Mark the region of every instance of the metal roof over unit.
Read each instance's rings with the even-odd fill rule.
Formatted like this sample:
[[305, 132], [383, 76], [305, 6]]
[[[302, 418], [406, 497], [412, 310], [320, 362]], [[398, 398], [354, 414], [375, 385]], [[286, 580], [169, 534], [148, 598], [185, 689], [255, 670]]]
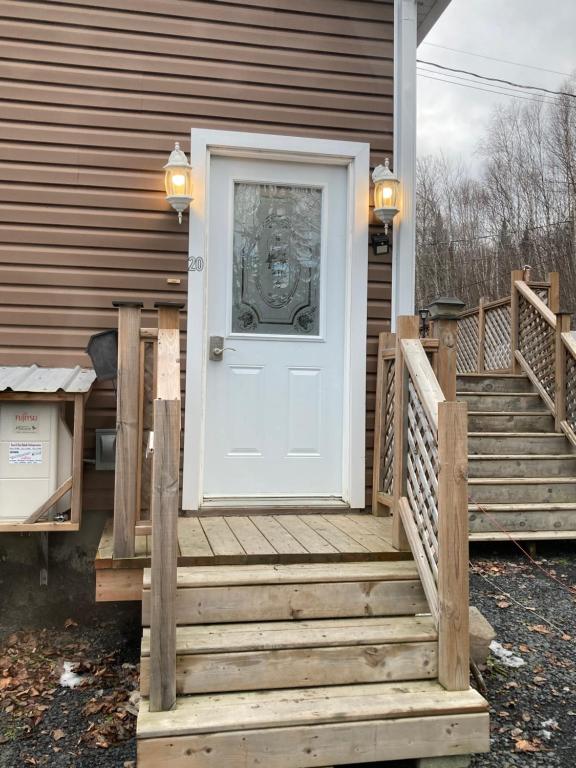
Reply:
[[53, 368], [31, 365], [22, 367], [16, 366], [0, 366], [0, 391], [47, 393], [62, 391], [68, 393], [83, 393], [89, 391], [96, 378], [94, 369], [77, 366], [72, 368]]

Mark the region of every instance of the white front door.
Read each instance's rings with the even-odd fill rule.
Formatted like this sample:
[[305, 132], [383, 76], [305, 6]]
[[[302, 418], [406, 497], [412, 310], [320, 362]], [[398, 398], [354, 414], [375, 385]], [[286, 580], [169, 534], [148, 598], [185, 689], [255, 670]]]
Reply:
[[[211, 158], [208, 240], [207, 344], [203, 499], [239, 497], [321, 497], [343, 499], [343, 437], [345, 364], [347, 169], [342, 166], [222, 157]], [[224, 352], [210, 355], [210, 343]]]

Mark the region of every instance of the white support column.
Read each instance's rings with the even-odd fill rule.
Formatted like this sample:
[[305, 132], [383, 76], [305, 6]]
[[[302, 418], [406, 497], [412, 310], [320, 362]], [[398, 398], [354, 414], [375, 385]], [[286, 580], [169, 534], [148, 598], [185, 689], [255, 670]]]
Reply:
[[395, 0], [395, 31], [394, 104], [394, 171], [401, 183], [400, 213], [395, 218], [393, 226], [392, 305], [392, 331], [396, 330], [396, 316], [413, 314], [415, 309], [415, 242], [416, 236], [415, 215], [416, 193], [416, 137], [417, 109], [416, 94], [417, 22], [417, 0]]

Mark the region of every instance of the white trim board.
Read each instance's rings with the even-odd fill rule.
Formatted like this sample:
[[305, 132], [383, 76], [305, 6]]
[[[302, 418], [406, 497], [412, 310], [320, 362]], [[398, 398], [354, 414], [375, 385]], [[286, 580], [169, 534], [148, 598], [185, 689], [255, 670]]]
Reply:
[[206, 266], [203, 271], [190, 272], [188, 289], [186, 404], [184, 446], [183, 496], [182, 505], [184, 510], [197, 511], [203, 502], [202, 490], [206, 369], [207, 357], [206, 327], [207, 321], [206, 291], [209, 268], [208, 243], [210, 163], [212, 155], [342, 165], [348, 168], [347, 269], [346, 303], [347, 307], [345, 351], [346, 370], [345, 383], [343, 500], [353, 508], [363, 509], [365, 505], [365, 433], [366, 377], [367, 291], [368, 267], [369, 145], [364, 143], [203, 129], [191, 129], [191, 158], [194, 198], [190, 210], [189, 259], [202, 258]]

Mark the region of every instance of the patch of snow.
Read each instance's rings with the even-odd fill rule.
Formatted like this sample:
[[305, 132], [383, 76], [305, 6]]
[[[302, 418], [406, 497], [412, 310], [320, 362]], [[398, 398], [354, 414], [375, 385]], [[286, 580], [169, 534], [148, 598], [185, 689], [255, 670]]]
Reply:
[[517, 668], [523, 666], [526, 662], [520, 656], [514, 655], [512, 651], [506, 649], [499, 643], [494, 640], [490, 643], [490, 649], [493, 655], [497, 657], [506, 666], [512, 668]]
[[83, 683], [83, 678], [73, 671], [74, 664], [70, 662], [63, 662], [64, 671], [60, 677], [59, 682], [61, 686], [73, 689]]

